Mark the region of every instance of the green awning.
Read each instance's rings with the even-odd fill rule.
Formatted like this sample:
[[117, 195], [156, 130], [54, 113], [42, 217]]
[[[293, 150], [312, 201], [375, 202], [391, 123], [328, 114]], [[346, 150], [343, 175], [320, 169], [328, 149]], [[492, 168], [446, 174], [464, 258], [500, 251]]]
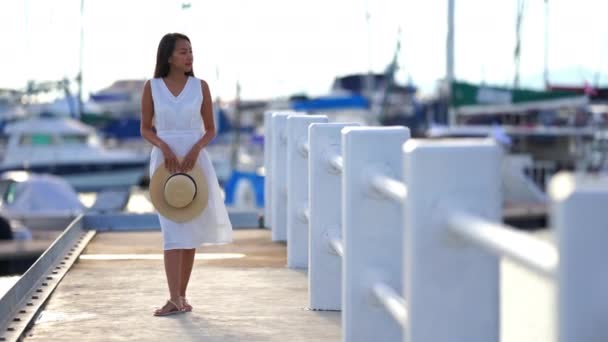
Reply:
[[465, 115], [486, 114], [509, 112], [521, 112], [529, 110], [545, 110], [579, 106], [583, 106], [589, 103], [587, 96], [575, 95], [569, 92], [554, 92], [519, 89], [481, 85], [477, 85], [463, 82], [452, 82], [452, 106], [456, 108], [457, 113]]

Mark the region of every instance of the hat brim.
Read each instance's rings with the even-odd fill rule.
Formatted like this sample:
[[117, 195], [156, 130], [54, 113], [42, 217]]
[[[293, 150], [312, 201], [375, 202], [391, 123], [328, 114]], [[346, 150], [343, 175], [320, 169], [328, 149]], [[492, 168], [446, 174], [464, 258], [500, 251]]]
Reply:
[[172, 175], [165, 167], [163, 162], [156, 169], [150, 179], [149, 186], [149, 193], [151, 202], [159, 214], [175, 222], [181, 223], [190, 221], [202, 213], [206, 208], [208, 204], [208, 184], [207, 179], [201, 167], [197, 163], [187, 174], [195, 180], [197, 188], [196, 194], [192, 202], [183, 208], [177, 208], [173, 207], [166, 202], [164, 196], [164, 186], [167, 180]]

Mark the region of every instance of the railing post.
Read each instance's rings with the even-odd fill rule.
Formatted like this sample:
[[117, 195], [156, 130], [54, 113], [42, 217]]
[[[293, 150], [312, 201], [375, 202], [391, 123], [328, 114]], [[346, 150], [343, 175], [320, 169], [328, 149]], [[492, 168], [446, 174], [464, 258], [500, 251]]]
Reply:
[[309, 217], [304, 213], [309, 212], [308, 193], [309, 169], [308, 171], [309, 148], [308, 128], [311, 123], [324, 123], [328, 121], [327, 117], [323, 115], [290, 115], [287, 120], [287, 146], [287, 186], [289, 190], [288, 194], [287, 209], [287, 264], [289, 268], [308, 268]]
[[555, 176], [550, 183], [551, 208], [550, 213], [551, 226], [556, 230], [560, 256], [558, 271], [558, 301], [558, 342], [576, 342], [580, 341], [593, 342], [608, 341], [608, 326], [606, 322], [608, 315], [608, 272], [605, 268], [605, 263], [608, 258], [608, 231], [607, 227], [608, 217], [608, 179], [604, 177], [595, 179], [588, 176], [566, 174], [562, 173]]
[[271, 197], [272, 185], [271, 187], [272, 179], [272, 152], [271, 154], [272, 146], [272, 115], [275, 113], [271, 111], [266, 111], [264, 114], [264, 181], [264, 227], [269, 228], [271, 227], [271, 216], [272, 201]]
[[272, 241], [286, 241], [287, 237], [287, 202], [287, 174], [286, 170], [287, 166], [287, 134], [286, 130], [288, 113], [274, 113], [272, 116], [272, 127], [271, 136], [272, 134], [271, 162], [272, 188], [271, 192], [272, 204], [271, 215]]
[[462, 210], [491, 221], [500, 222], [502, 205], [500, 170], [502, 151], [490, 140], [446, 141], [426, 141], [412, 139], [404, 145], [404, 176], [409, 192], [404, 205], [405, 225], [405, 258], [408, 266], [405, 271], [405, 297], [409, 304], [407, 340], [414, 342], [444, 342], [459, 341], [476, 342], [499, 341], [499, 258], [484, 251], [449, 233], [445, 223], [448, 213], [453, 210]]
[[374, 297], [372, 290], [376, 284], [383, 283], [400, 293], [402, 292], [403, 215], [401, 204], [389, 200], [372, 190], [372, 178], [378, 174], [400, 179], [402, 175], [402, 145], [410, 136], [409, 128], [401, 127], [347, 127], [342, 130], [342, 146], [344, 162], [342, 197], [342, 213], [344, 249], [343, 272], [343, 299], [342, 328], [344, 341], [400, 341], [403, 337], [403, 329]]
[[342, 287], [341, 278], [342, 261], [340, 256], [331, 249], [329, 241], [330, 237], [342, 238], [342, 223], [341, 219], [342, 201], [342, 171], [333, 169], [330, 165], [330, 159], [335, 156], [341, 156], [342, 152], [341, 143], [341, 131], [343, 127], [357, 126], [357, 124], [332, 123], [320, 124], [315, 123], [309, 126], [310, 153], [309, 158], [309, 198], [310, 216], [309, 269], [308, 273], [309, 291], [309, 308], [317, 310], [341, 310]]

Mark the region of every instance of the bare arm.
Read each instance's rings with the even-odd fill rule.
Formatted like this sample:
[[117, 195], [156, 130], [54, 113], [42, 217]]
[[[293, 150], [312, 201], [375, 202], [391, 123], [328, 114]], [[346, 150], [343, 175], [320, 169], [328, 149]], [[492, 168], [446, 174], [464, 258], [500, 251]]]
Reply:
[[145, 84], [141, 100], [141, 119], [140, 132], [142, 137], [149, 142], [162, 150], [169, 147], [167, 145], [162, 139], [160, 139], [157, 135], [153, 129], [154, 106], [151, 93], [151, 87], [149, 79]]
[[202, 80], [201, 79], [201, 83], [203, 95], [203, 102], [200, 113], [203, 119], [205, 130], [205, 134], [201, 138], [196, 144], [196, 146], [200, 151], [205, 147], [215, 138], [216, 134], [215, 125], [213, 115], [213, 102], [211, 96], [209, 87], [206, 81]]
[[161, 150], [165, 159], [165, 167], [172, 172], [177, 171], [178, 162], [169, 145], [157, 136], [157, 135], [153, 128], [154, 107], [152, 98], [150, 81], [147, 81], [144, 86], [141, 102], [141, 118], [140, 133], [143, 138]]

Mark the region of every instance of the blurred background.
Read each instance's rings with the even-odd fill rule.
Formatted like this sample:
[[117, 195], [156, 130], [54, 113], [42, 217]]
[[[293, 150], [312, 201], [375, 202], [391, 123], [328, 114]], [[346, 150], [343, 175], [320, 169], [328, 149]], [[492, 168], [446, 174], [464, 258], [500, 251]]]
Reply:
[[[608, 26], [604, 24], [608, 3], [597, 0], [409, 0], [260, 1], [92, 0], [3, 0], [0, 4], [0, 29], [3, 44], [0, 59], [0, 218], [1, 238], [16, 243], [24, 241], [39, 243], [17, 252], [16, 245], [0, 248], [0, 270], [5, 274], [19, 273], [28, 266], [79, 212], [97, 211], [153, 212], [147, 196], [149, 146], [139, 135], [141, 90], [145, 81], [153, 76], [157, 45], [164, 33], [181, 32], [189, 36], [193, 45], [195, 75], [209, 83], [214, 101], [214, 113], [218, 136], [208, 148], [230, 209], [263, 212], [263, 157], [264, 137], [263, 116], [266, 111], [296, 111], [327, 114], [333, 121], [357, 122], [367, 125], [406, 125], [415, 137], [426, 139], [489, 136], [497, 140], [509, 154], [504, 167], [505, 216], [522, 227], [544, 227], [546, 215], [545, 181], [557, 171], [605, 172], [608, 106]], [[24, 263], [14, 262], [17, 254]]]

